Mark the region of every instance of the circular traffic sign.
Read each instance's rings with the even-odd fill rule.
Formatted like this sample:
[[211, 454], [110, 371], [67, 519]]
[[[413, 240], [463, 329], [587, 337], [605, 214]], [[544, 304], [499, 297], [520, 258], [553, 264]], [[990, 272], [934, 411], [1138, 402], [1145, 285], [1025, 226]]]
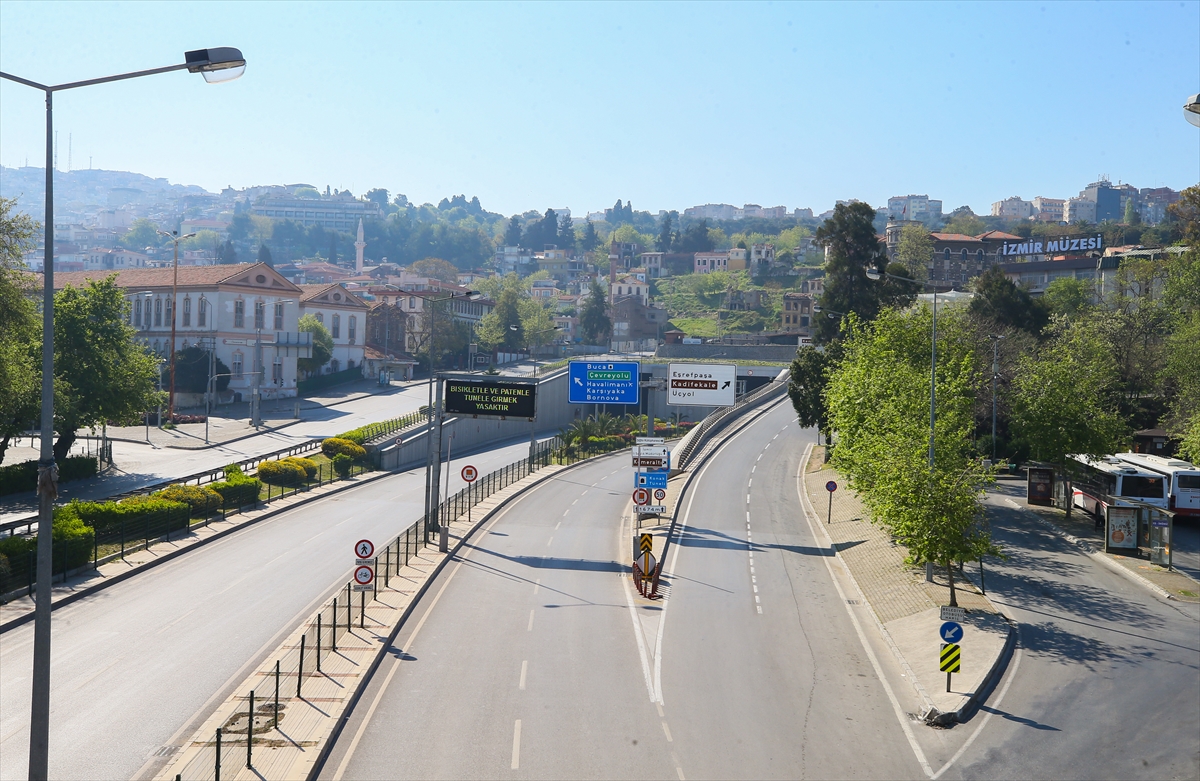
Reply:
[[837, 490], [837, 482], [831, 480], [826, 483], [826, 490], [831, 493]]
[[397, 437], [396, 437], [394, 442], [396, 446], [399, 446], [403, 444], [403, 438], [399, 436]]
[[357, 584], [365, 586], [370, 584], [374, 578], [374, 572], [371, 566], [361, 565], [354, 570], [354, 579]]
[[472, 482], [476, 480], [478, 476], [477, 469], [472, 465], [465, 465], [461, 471], [461, 476], [464, 481], [468, 482]]
[[632, 495], [635, 505], [643, 506], [649, 504], [651, 494], [649, 490], [645, 488], [637, 488]]
[[948, 643], [957, 643], [963, 638], [963, 629], [961, 625], [952, 621], [947, 621], [941, 625], [939, 632], [942, 641]]
[[372, 542], [366, 539], [362, 539], [357, 542], [354, 547], [356, 557], [362, 559], [372, 558], [375, 550]]
[[663, 501], [666, 496], [666, 491], [660, 488], [654, 490], [654, 497], [656, 501]]

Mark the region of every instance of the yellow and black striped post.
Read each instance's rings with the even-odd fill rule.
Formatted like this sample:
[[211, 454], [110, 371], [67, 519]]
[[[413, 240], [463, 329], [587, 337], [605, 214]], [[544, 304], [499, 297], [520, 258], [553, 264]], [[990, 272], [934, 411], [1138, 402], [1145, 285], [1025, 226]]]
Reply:
[[951, 674], [957, 672], [961, 672], [961, 649], [959, 644], [942, 644], [940, 655], [940, 670], [947, 673], [947, 686], [946, 691], [950, 693], [951, 687]]

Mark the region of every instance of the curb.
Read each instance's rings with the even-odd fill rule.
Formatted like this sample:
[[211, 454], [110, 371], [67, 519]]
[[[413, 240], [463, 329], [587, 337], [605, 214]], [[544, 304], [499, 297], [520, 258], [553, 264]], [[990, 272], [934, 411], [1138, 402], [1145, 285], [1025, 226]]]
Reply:
[[[985, 701], [1006, 668], [1016, 643], [1017, 635], [1014, 621], [997, 608], [986, 595], [982, 595], [1007, 624], [1008, 630], [1004, 645], [994, 660], [991, 667], [974, 692], [964, 698], [957, 709], [943, 712], [934, 706], [930, 697], [871, 605], [851, 569], [842, 561], [842, 568], [849, 578], [877, 628], [916, 692], [925, 709], [921, 716], [922, 721], [928, 726], [949, 726], [967, 720], [978, 705]], [[825, 531], [806, 491], [801, 491], [805, 513], [817, 521], [816, 528]], [[806, 449], [802, 459], [802, 469], [806, 471], [814, 444], [810, 444]], [[833, 556], [841, 560], [837, 547], [830, 542], [829, 548]], [[805, 472], [801, 472], [801, 481]]]
[[[1038, 513], [1027, 508], [1022, 508], [1013, 501], [1009, 506], [1024, 512], [1033, 517], [1040, 525], [1083, 550], [1088, 556], [1114, 570], [1136, 584], [1142, 586], [1163, 599], [1177, 601], [1175, 596], [1138, 573], [1132, 571], [1112, 560], [1092, 542], [1075, 536], [1063, 530], [1044, 518]], [[1006, 502], [1012, 501], [1006, 498]]]
[[[259, 522], [332, 495], [364, 485], [394, 474], [392, 471], [378, 473], [364, 480], [338, 487], [318, 495], [309, 495], [297, 502], [267, 512], [255, 518], [249, 519], [208, 537], [198, 540], [194, 544], [178, 548], [161, 556], [106, 579], [99, 583], [71, 593], [51, 603], [51, 612], [85, 597], [89, 596], [212, 542]], [[36, 612], [30, 612], [0, 624], [0, 634], [33, 620]]]
[[432, 585], [470, 539], [482, 526], [512, 502], [543, 483], [574, 468], [614, 454], [610, 452], [579, 461], [553, 473], [542, 476], [503, 500], [472, 525], [434, 568], [413, 596], [409, 603], [378, 649], [367, 670], [360, 679], [354, 691], [321, 748], [307, 777], [307, 781], [317, 781], [334, 746], [382, 662], [394, 645], [399, 634]]

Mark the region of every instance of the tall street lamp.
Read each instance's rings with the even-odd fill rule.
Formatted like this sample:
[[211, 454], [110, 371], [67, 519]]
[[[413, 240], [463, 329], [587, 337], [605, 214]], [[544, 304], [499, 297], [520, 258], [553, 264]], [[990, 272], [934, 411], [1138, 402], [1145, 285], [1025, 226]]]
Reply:
[[989, 339], [992, 340], [993, 352], [992, 381], [992, 430], [991, 439], [992, 449], [991, 456], [994, 464], [996, 456], [997, 414], [997, 380], [999, 372], [998, 359], [998, 349], [999, 341], [1005, 338], [1004, 335], [989, 334]]
[[171, 329], [169, 367], [170, 380], [169, 385], [168, 419], [173, 422], [174, 412], [175, 380], [176, 326], [178, 315], [177, 311], [178, 261], [179, 242], [196, 236], [195, 232], [179, 236], [178, 231], [170, 232], [158, 230], [158, 234], [167, 238], [173, 242], [173, 278], [171, 304]]
[[37, 538], [36, 599], [28, 776], [31, 781], [41, 781], [48, 777], [48, 752], [50, 677], [52, 540], [52, 505], [57, 496], [57, 469], [53, 453], [53, 255], [54, 230], [53, 207], [53, 176], [54, 172], [53, 93], [65, 90], [181, 70], [202, 74], [207, 82], [214, 83], [237, 79], [244, 71], [246, 62], [238, 48], [221, 47], [185, 52], [185, 63], [170, 66], [56, 85], [46, 85], [0, 71], [0, 77], [44, 92], [46, 108], [45, 213], [45, 243], [43, 273], [43, 324], [41, 414], [41, 446], [38, 470], [39, 520]]

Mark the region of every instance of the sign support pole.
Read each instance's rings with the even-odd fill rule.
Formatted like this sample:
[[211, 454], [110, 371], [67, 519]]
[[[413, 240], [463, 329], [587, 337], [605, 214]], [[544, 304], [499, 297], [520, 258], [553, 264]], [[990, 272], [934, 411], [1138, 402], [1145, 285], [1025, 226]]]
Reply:
[[443, 409], [443, 391], [444, 381], [439, 377], [435, 398], [435, 442], [433, 480], [431, 495], [431, 514], [432, 524], [435, 531], [440, 531], [441, 523], [439, 509], [438, 497], [440, 490], [440, 477], [441, 471], [440, 466], [443, 443], [444, 414]]

